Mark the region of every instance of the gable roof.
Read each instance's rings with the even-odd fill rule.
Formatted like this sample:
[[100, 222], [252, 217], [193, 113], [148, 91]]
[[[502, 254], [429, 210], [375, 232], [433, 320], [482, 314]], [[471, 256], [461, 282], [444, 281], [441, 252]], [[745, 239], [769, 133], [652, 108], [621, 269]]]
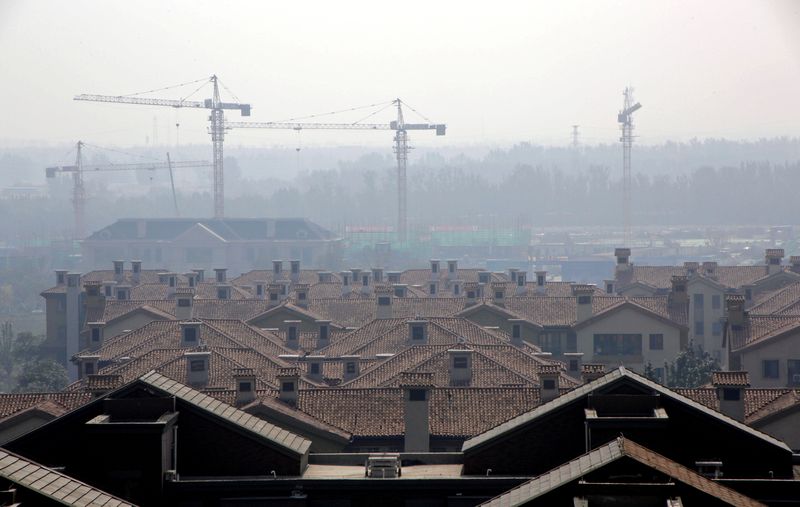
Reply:
[[668, 398], [681, 402], [706, 415], [719, 420], [783, 450], [791, 452], [790, 448], [783, 442], [756, 430], [742, 423], [661, 385], [620, 366], [600, 378], [585, 384], [533, 409], [464, 442], [462, 451], [467, 452], [481, 447], [496, 439], [521, 428], [541, 417], [578, 400], [596, 390], [625, 378], [642, 385]]
[[280, 448], [291, 454], [302, 455], [308, 452], [311, 444], [309, 440], [278, 427], [232, 406], [183, 384], [177, 382], [152, 370], [138, 380], [165, 393], [172, 395], [179, 399], [215, 416], [243, 430], [269, 442], [271, 446]]
[[742, 507], [761, 507], [765, 505], [741, 494], [736, 491], [708, 479], [687, 468], [628, 439], [620, 437], [575, 459], [496, 497], [480, 505], [488, 507], [508, 507], [522, 505], [543, 495], [580, 478], [589, 473], [625, 457], [656, 470], [686, 485], [703, 492], [733, 506]]
[[135, 507], [131, 503], [113, 496], [98, 489], [4, 449], [0, 448], [0, 477], [41, 495], [60, 504], [90, 507]]

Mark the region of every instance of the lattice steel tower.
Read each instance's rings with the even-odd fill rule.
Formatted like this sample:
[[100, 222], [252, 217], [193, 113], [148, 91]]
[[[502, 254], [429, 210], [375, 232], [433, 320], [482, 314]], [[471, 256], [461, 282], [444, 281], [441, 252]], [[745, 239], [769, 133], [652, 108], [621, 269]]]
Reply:
[[638, 102], [634, 104], [633, 97], [633, 88], [629, 86], [623, 91], [624, 101], [623, 109], [618, 113], [618, 120], [622, 134], [620, 138], [623, 148], [623, 204], [624, 226], [624, 240], [626, 246], [630, 246], [631, 238], [631, 194], [632, 190], [631, 167], [631, 149], [633, 141], [633, 130], [632, 113], [643, 107]]

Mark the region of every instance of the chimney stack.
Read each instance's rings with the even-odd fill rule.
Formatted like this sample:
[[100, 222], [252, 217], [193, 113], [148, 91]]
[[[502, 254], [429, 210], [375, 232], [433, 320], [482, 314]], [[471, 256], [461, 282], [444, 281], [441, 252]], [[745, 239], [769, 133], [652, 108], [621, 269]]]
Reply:
[[450, 385], [456, 387], [466, 387], [470, 386], [472, 378], [472, 371], [473, 351], [468, 349], [450, 349], [448, 352], [448, 358]]
[[719, 411], [724, 414], [738, 421], [743, 422], [745, 417], [745, 389], [750, 386], [749, 376], [748, 372], [742, 371], [716, 371], [712, 373], [712, 384], [716, 390], [719, 403]]
[[540, 393], [541, 402], [545, 403], [559, 397], [560, 366], [553, 364], [539, 365]]
[[267, 285], [268, 297], [268, 307], [273, 307], [279, 305], [282, 300], [282, 296], [281, 293], [283, 289], [283, 285], [279, 283], [273, 282]]
[[305, 283], [297, 283], [295, 286], [296, 302], [299, 307], [304, 308], [308, 308], [309, 292], [309, 285]]
[[68, 270], [58, 269], [59, 270], [55, 270], [56, 276], [56, 285], [58, 286], [62, 286], [66, 285], [66, 276], [68, 272]]
[[195, 321], [183, 321], [179, 323], [181, 341], [180, 346], [183, 348], [193, 348], [200, 345], [200, 332], [202, 323]]
[[692, 261], [685, 261], [684, 264], [684, 268], [688, 277], [690, 278], [695, 276], [699, 269], [699, 263]]
[[277, 280], [281, 278], [282, 277], [283, 267], [283, 261], [281, 260], [274, 260], [272, 261], [273, 269], [272, 267], [273, 276], [273, 280]]
[[538, 270], [540, 271], [535, 271], [536, 279], [536, 290], [537, 294], [546, 295], [547, 271], [543, 270]]
[[65, 305], [66, 345], [66, 354], [65, 358], [69, 367], [69, 377], [71, 382], [77, 380], [78, 372], [76, 366], [67, 361], [79, 352], [80, 336], [81, 290], [80, 283], [81, 273], [66, 273], [66, 301]]
[[341, 288], [341, 295], [346, 296], [350, 294], [352, 290], [351, 287], [351, 272], [347, 271], [341, 271], [340, 276], [342, 281]]
[[516, 296], [523, 296], [527, 294], [527, 271], [519, 271], [516, 276]]
[[290, 278], [293, 283], [297, 283], [300, 279], [301, 269], [301, 264], [300, 260], [290, 260]]
[[251, 368], [237, 368], [233, 370], [233, 376], [236, 387], [236, 393], [235, 406], [241, 406], [247, 404], [255, 400], [256, 396], [256, 376], [255, 371]]
[[498, 306], [505, 306], [506, 290], [506, 284], [503, 282], [493, 282], [491, 285], [492, 295], [493, 299], [493, 303]]
[[606, 372], [605, 371], [605, 365], [601, 364], [590, 363], [586, 363], [582, 365], [581, 373], [581, 377], [584, 383], [589, 383], [594, 381], [604, 376]]
[[582, 374], [583, 359], [584, 353], [580, 352], [567, 352], [563, 354], [567, 363], [567, 370], [569, 375], [577, 379], [581, 378]]
[[429, 403], [433, 380], [433, 373], [425, 373], [403, 372], [400, 377], [400, 386], [403, 391], [404, 405], [404, 452], [429, 452], [430, 445]]
[[702, 265], [704, 275], [709, 278], [713, 279], [717, 279], [717, 271], [718, 263], [711, 261], [705, 261]]
[[113, 260], [114, 280], [119, 283], [124, 280], [124, 260], [118, 260], [114, 261]]
[[279, 399], [284, 402], [292, 406], [296, 405], [299, 390], [300, 370], [297, 366], [292, 367], [286, 367], [280, 368], [276, 377], [279, 383]]
[[452, 259], [447, 261], [447, 277], [450, 281], [458, 277], [458, 260]]
[[689, 303], [689, 298], [687, 289], [688, 279], [686, 275], [673, 275], [671, 278], [671, 289], [668, 298], [668, 303], [671, 309], [678, 309], [687, 307]]
[[[621, 272], [628, 272], [632, 267], [632, 263], [630, 262], [631, 250], [630, 248], [615, 248], [614, 254], [616, 258], [616, 264], [615, 271], [618, 276]], [[619, 278], [617, 275], [617, 280]]]
[[193, 302], [195, 291], [195, 289], [190, 287], [180, 287], [176, 289], [175, 298], [176, 305], [174, 313], [176, 319], [182, 321], [188, 321], [192, 319], [193, 311]]
[[268, 285], [266, 281], [262, 280], [257, 280], [259, 281], [255, 281], [255, 297], [259, 300], [263, 300], [267, 299], [267, 287]]
[[316, 349], [322, 349], [330, 344], [330, 328], [331, 320], [318, 320], [314, 322], [318, 325], [318, 333], [317, 340]]
[[744, 297], [737, 295], [728, 295], [726, 298], [726, 306], [728, 323], [732, 326], [743, 326], [745, 320], [746, 314], [744, 310]]
[[356, 378], [360, 375], [360, 355], [345, 355], [341, 357], [343, 364], [343, 382], [347, 382]]
[[304, 358], [308, 363], [308, 374], [309, 378], [318, 382], [322, 381], [324, 377], [324, 369], [325, 355], [309, 355]]
[[393, 298], [391, 292], [387, 289], [383, 288], [376, 292], [376, 319], [389, 319], [393, 317]]
[[94, 313], [102, 310], [104, 305], [105, 297], [101, 289], [102, 285], [102, 281], [85, 281], [83, 285], [86, 297], [85, 305], [87, 313]]
[[438, 280], [440, 275], [440, 261], [437, 259], [430, 259], [430, 280]]
[[141, 275], [142, 261], [140, 260], [131, 260], [132, 277], [132, 281], [136, 284], [140, 283], [141, 279]]
[[192, 387], [199, 388], [203, 388], [207, 386], [209, 381], [210, 363], [211, 352], [207, 351], [196, 351], [194, 352], [185, 352], [184, 357], [186, 358], [187, 370], [187, 381]]
[[765, 259], [767, 267], [768, 274], [771, 275], [781, 271], [782, 269], [782, 260], [784, 256], [784, 249], [780, 248], [774, 249], [766, 249], [765, 255]]
[[593, 316], [593, 299], [595, 288], [595, 286], [586, 284], [572, 284], [572, 292], [576, 299], [576, 322], [580, 323]]
[[286, 346], [291, 349], [295, 349], [295, 350], [299, 348], [300, 332], [300, 325], [302, 321], [298, 320], [285, 320], [284, 323], [286, 326]]

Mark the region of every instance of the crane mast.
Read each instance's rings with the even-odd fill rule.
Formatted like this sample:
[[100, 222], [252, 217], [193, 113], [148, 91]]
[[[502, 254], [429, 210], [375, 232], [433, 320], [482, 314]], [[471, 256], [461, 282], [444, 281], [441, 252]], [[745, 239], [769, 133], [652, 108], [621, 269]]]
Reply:
[[397, 185], [398, 195], [397, 226], [398, 240], [402, 243], [407, 242], [407, 167], [408, 153], [411, 148], [408, 143], [408, 130], [434, 130], [437, 136], [445, 135], [446, 129], [446, 124], [420, 123], [405, 123], [402, 108], [403, 103], [399, 98], [390, 102], [397, 107], [397, 119], [386, 124], [366, 123], [310, 123], [288, 122], [225, 122], [225, 129], [241, 128], [286, 129], [299, 131], [307, 129], [312, 130], [390, 130], [395, 131], [393, 150], [396, 156], [397, 166]]
[[623, 92], [624, 100], [623, 108], [618, 115], [618, 121], [622, 134], [620, 138], [623, 149], [623, 207], [624, 237], [625, 245], [630, 247], [631, 237], [631, 208], [632, 194], [631, 157], [631, 150], [633, 142], [633, 128], [632, 114], [643, 106], [639, 103], [633, 103], [633, 88], [627, 86]]
[[165, 99], [124, 96], [93, 95], [85, 94], [75, 96], [73, 100], [152, 106], [157, 106], [179, 108], [197, 108], [210, 110], [209, 122], [210, 122], [209, 130], [212, 140], [213, 162], [213, 178], [214, 218], [224, 218], [224, 176], [223, 151], [225, 128], [224, 110], [239, 110], [242, 116], [250, 116], [251, 105], [237, 102], [223, 102], [220, 98], [218, 76], [212, 75], [208, 80], [213, 84], [213, 90], [212, 97], [203, 101], [190, 101], [182, 99]]
[[83, 174], [82, 153], [83, 141], [78, 141], [76, 149], [77, 152], [75, 165], [76, 169], [73, 173], [73, 203], [76, 239], [82, 239], [86, 237], [85, 218], [85, 188], [83, 182]]

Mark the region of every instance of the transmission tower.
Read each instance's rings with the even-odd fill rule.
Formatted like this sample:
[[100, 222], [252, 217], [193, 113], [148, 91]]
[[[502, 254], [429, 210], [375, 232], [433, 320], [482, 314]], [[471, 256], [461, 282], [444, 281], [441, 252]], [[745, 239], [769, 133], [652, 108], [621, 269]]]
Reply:
[[623, 91], [624, 101], [623, 109], [618, 113], [618, 120], [622, 134], [620, 138], [623, 148], [623, 204], [624, 226], [624, 240], [626, 246], [630, 246], [631, 238], [631, 190], [632, 186], [631, 177], [631, 149], [633, 141], [633, 130], [632, 113], [643, 107], [638, 102], [634, 104], [633, 95], [633, 88], [629, 86]]

